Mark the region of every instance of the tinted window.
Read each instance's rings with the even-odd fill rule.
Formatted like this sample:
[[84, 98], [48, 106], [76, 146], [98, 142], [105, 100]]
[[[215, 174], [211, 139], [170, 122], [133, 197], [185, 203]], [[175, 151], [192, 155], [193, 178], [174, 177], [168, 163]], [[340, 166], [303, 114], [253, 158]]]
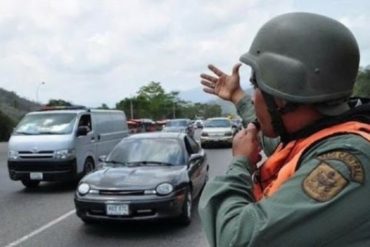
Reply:
[[188, 121], [186, 120], [170, 120], [172, 121], [168, 121], [166, 124], [166, 127], [187, 127], [188, 125]]
[[147, 139], [135, 138], [132, 139], [125, 139], [121, 141], [111, 153], [107, 159], [107, 160], [121, 162], [125, 163], [128, 162], [151, 161], [158, 162], [170, 163], [174, 165], [184, 165], [184, 156], [181, 145], [177, 140], [173, 139], [159, 139], [149, 138]]
[[44, 113], [42, 114], [34, 114], [26, 115], [17, 126], [14, 133], [17, 134], [26, 134], [30, 135], [49, 134], [68, 134], [72, 132], [76, 119], [76, 113]]
[[208, 120], [206, 121], [204, 126], [207, 127], [231, 127], [231, 123], [230, 120], [224, 119], [211, 119], [213, 120]]

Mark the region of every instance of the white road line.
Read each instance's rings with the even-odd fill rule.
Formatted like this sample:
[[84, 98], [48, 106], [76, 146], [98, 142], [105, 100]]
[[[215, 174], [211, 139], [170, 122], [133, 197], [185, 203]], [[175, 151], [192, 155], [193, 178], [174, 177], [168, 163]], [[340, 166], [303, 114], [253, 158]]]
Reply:
[[51, 221], [43, 226], [30, 233], [19, 239], [5, 246], [6, 247], [13, 247], [18, 245], [32, 237], [40, 233], [56, 224], [61, 221], [68, 217], [76, 212], [76, 210], [74, 209], [57, 218], [56, 219]]

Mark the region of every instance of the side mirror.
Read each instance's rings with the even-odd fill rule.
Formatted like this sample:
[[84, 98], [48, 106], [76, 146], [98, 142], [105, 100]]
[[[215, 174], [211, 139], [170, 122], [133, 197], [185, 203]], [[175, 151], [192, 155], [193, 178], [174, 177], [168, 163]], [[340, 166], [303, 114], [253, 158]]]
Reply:
[[100, 157], [99, 155], [98, 161], [101, 162], [106, 162], [107, 156], [108, 155], [101, 155]]
[[89, 131], [89, 128], [86, 126], [79, 126], [77, 130], [77, 136], [86, 136]]
[[197, 153], [193, 154], [192, 153], [190, 157], [189, 158], [189, 163], [193, 161], [198, 160], [204, 157], [202, 156], [204, 155]]

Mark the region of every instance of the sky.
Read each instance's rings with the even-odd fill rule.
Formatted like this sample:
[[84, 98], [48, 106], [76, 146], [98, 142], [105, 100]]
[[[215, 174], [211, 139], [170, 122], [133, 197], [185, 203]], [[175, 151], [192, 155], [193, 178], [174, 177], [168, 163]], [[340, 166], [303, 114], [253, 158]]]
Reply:
[[[350, 28], [358, 42], [361, 54], [360, 66], [370, 65], [370, 1], [364, 0], [309, 0], [278, 0], [137, 0], [133, 1], [115, 0], [0, 0], [0, 88], [12, 91], [22, 97], [45, 104], [51, 99], [62, 99], [80, 105], [97, 107], [104, 103], [111, 107], [124, 98], [135, 96], [138, 90], [152, 81], [160, 82], [166, 92], [175, 91], [185, 92], [197, 88], [201, 91], [199, 74], [207, 71], [207, 65], [211, 63], [216, 65], [226, 72], [230, 72], [233, 65], [238, 62], [240, 55], [247, 52], [258, 29], [268, 20], [278, 15], [290, 12], [308, 12], [320, 14], [335, 18]], [[244, 65], [241, 74], [243, 87], [248, 87], [249, 70]]]

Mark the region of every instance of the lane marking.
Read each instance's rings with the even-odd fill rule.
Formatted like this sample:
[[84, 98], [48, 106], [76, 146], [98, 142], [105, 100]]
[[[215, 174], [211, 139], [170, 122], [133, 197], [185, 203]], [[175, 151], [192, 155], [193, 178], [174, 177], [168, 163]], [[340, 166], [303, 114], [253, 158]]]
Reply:
[[74, 209], [55, 219], [46, 224], [32, 232], [13, 242], [5, 246], [6, 247], [13, 247], [18, 245], [36, 235], [51, 227], [56, 224], [65, 219], [76, 212], [76, 210]]

